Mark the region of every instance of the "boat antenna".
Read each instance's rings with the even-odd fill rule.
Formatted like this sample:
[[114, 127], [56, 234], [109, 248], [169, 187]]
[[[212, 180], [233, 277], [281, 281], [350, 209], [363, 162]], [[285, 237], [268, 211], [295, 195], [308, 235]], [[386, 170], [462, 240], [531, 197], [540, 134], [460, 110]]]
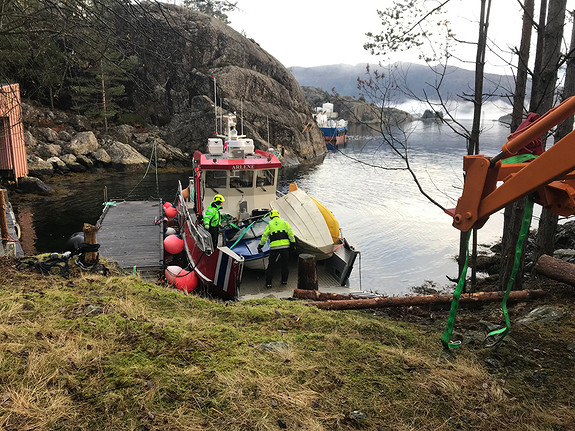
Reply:
[[270, 143], [270, 137], [269, 120], [269, 116], [266, 115], [267, 131], [267, 139], [269, 145]]
[[217, 114], [217, 104], [216, 85], [216, 77], [214, 76], [212, 76], [214, 85], [214, 110], [215, 130], [215, 134], [217, 137], [218, 133]]
[[[220, 117], [220, 130], [223, 134], [223, 113]], [[223, 112], [223, 102], [221, 97], [220, 99], [220, 112], [224, 113]]]
[[244, 128], [243, 111], [243, 99], [241, 99], [240, 104], [240, 113], [241, 125], [241, 129], [240, 134], [243, 135], [244, 133]]

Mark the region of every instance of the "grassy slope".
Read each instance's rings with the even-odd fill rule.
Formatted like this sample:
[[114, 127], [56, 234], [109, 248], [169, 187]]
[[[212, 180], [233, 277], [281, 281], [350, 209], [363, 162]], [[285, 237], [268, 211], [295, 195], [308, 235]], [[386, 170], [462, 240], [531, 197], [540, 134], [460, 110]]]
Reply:
[[[488, 373], [478, 352], [465, 348], [454, 362], [441, 359], [440, 332], [407, 323], [400, 323], [366, 312], [328, 312], [306, 307], [303, 303], [270, 299], [232, 303], [218, 303], [126, 277], [107, 277], [91, 274], [66, 279], [16, 270], [12, 262], [0, 259], [0, 429], [57, 429], [118, 430], [147, 429], [278, 430], [284, 422], [288, 429], [319, 430], [348, 429], [385, 430], [496, 429], [538, 430], [563, 429], [558, 426], [575, 420], [575, 415], [569, 407], [575, 397], [567, 390], [559, 398], [550, 396], [546, 405], [538, 405], [533, 392], [511, 374], [506, 380]], [[350, 419], [353, 410], [364, 412], [366, 419]]]

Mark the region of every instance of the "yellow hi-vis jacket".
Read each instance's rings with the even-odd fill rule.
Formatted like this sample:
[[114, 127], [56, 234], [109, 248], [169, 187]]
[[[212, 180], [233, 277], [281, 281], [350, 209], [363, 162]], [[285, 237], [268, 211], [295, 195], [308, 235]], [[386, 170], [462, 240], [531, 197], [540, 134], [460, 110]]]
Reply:
[[219, 226], [221, 217], [220, 214], [221, 206], [214, 202], [212, 202], [206, 211], [204, 217], [203, 221], [206, 228], [212, 227]]
[[285, 248], [289, 248], [290, 242], [295, 244], [295, 238], [289, 223], [278, 217], [273, 217], [264, 232], [260, 241], [260, 245], [263, 246], [270, 237], [270, 248], [280, 249]]

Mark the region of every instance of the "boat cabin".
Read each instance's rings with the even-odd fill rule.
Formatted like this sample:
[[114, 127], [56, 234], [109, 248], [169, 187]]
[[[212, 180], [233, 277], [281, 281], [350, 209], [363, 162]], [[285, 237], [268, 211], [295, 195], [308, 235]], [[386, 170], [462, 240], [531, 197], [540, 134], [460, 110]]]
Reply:
[[196, 151], [193, 158], [194, 166], [194, 177], [190, 178], [190, 191], [194, 190], [194, 203], [196, 214], [204, 213], [217, 193], [224, 196], [223, 213], [227, 213], [239, 220], [244, 220], [270, 210], [270, 202], [276, 199], [278, 173], [281, 163], [274, 153], [260, 150], [255, 150], [253, 140], [242, 135], [238, 136], [235, 126], [235, 116], [228, 116], [228, 136], [208, 139], [207, 153]]

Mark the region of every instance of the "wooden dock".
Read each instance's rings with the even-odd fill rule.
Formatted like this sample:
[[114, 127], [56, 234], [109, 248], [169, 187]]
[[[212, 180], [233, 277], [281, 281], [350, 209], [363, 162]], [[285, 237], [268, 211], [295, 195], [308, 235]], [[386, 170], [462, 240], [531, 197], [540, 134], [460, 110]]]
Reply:
[[151, 279], [156, 279], [158, 275], [163, 269], [163, 237], [162, 224], [155, 224], [156, 218], [162, 216], [162, 206], [160, 201], [124, 201], [110, 207], [101, 222], [101, 226], [98, 232], [97, 240], [100, 245], [99, 253], [103, 257], [118, 264], [119, 268], [130, 275], [135, 269], [142, 278]]

